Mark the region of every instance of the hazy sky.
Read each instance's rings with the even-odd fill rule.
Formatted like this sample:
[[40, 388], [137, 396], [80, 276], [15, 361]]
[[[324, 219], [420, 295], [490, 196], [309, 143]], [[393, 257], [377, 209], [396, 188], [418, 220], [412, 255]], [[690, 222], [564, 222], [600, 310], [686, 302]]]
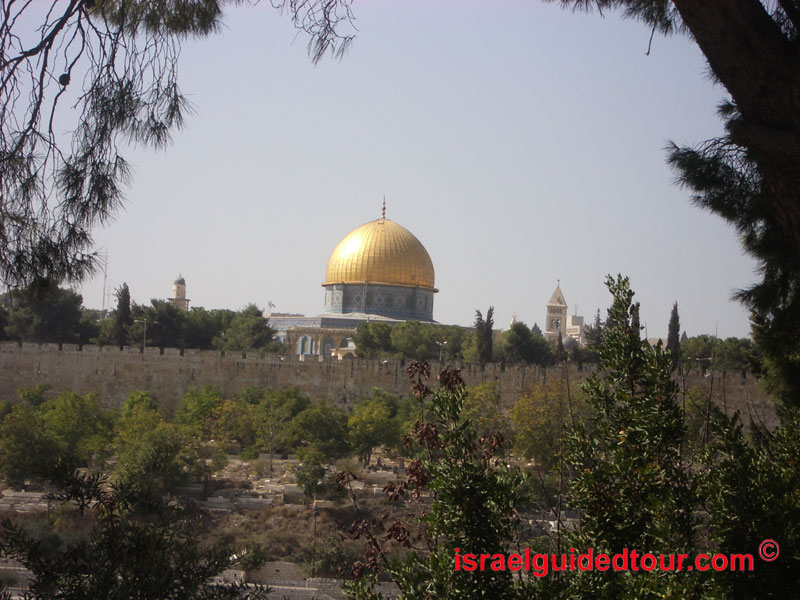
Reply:
[[[577, 14], [533, 0], [374, 0], [354, 3], [359, 36], [342, 62], [328, 59], [316, 67], [308, 60], [305, 37], [267, 3], [230, 9], [221, 35], [185, 44], [181, 65], [182, 88], [197, 110], [166, 152], [135, 152], [128, 157], [136, 168], [126, 207], [109, 227], [95, 231], [97, 246], [109, 253], [108, 291], [126, 281], [136, 302], [169, 296], [173, 279], [182, 272], [193, 306], [238, 309], [253, 301], [263, 308], [270, 299], [281, 312], [322, 313], [324, 271], [331, 250], [352, 228], [380, 216], [381, 199], [387, 197], [387, 217], [410, 229], [428, 249], [436, 269], [435, 319], [443, 323], [472, 324], [475, 309], [495, 305], [495, 325], [506, 328], [513, 314], [530, 325], [544, 322], [545, 306], [559, 278], [569, 307], [590, 319], [598, 307], [604, 312], [611, 300], [602, 282], [608, 272], [630, 275], [650, 337], [664, 336], [672, 303], [678, 300], [682, 326], [689, 334], [747, 335], [747, 313], [728, 298], [754, 279], [752, 260], [742, 255], [735, 232], [721, 220], [692, 206], [687, 192], [677, 187], [664, 159], [668, 140], [690, 145], [722, 133], [715, 111], [725, 92], [709, 80], [703, 57], [687, 37], [655, 38], [648, 57], [649, 28], [613, 15]], [[86, 306], [100, 307], [103, 300], [103, 273], [82, 287]]]

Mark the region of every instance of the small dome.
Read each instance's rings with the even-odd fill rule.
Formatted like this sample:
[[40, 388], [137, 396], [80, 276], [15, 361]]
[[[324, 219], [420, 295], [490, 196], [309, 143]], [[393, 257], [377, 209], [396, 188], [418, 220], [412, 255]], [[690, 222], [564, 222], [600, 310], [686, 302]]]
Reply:
[[340, 283], [370, 283], [422, 288], [437, 291], [434, 286], [435, 279], [433, 265], [428, 253], [420, 241], [405, 228], [385, 218], [381, 218], [361, 225], [341, 240], [331, 254], [327, 265], [325, 281], [322, 286]]
[[174, 282], [174, 284], [179, 285], [185, 285], [185, 279], [181, 276], [183, 275], [179, 275], [179, 276]]
[[563, 346], [565, 350], [572, 350], [578, 346], [578, 342], [572, 336], [567, 336], [562, 339]]

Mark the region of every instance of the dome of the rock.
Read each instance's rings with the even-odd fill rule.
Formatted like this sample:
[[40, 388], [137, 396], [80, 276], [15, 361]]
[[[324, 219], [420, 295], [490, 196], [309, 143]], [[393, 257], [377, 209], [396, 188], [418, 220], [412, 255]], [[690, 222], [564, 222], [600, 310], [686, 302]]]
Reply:
[[435, 278], [433, 263], [425, 247], [412, 233], [397, 223], [383, 217], [359, 226], [344, 237], [334, 249], [329, 258], [323, 285], [326, 290], [325, 307], [329, 312], [374, 314], [399, 319], [432, 320], [433, 294], [438, 291], [434, 286]]
[[342, 239], [333, 251], [327, 264], [325, 285], [336, 283], [361, 283], [365, 282], [434, 289], [434, 268], [428, 253], [420, 241], [410, 231], [388, 219], [382, 218], [361, 225]]

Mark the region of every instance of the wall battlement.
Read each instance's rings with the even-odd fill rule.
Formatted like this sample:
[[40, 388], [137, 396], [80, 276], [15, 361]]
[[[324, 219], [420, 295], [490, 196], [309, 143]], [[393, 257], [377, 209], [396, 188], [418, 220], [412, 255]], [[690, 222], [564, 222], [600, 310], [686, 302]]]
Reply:
[[[325, 398], [341, 405], [350, 405], [375, 386], [396, 394], [408, 394], [410, 387], [405, 360], [347, 359], [340, 361], [334, 357], [262, 355], [208, 350], [148, 349], [89, 346], [0, 342], [0, 400], [17, 400], [19, 388], [47, 384], [53, 393], [72, 391], [81, 393], [96, 392], [101, 406], [119, 407], [132, 390], [145, 390], [168, 409], [174, 409], [187, 388], [211, 384], [219, 386], [225, 394], [232, 394], [252, 385], [273, 388], [295, 387], [313, 399]], [[568, 376], [571, 381], [583, 380], [596, 370], [596, 365], [571, 363], [549, 367], [489, 364], [482, 368], [476, 363], [455, 364], [468, 386], [494, 382], [498, 387], [504, 402], [509, 405], [536, 384]], [[740, 409], [746, 422], [751, 416], [771, 427], [778, 425], [774, 405], [755, 377], [742, 372], [701, 374], [695, 371], [686, 374], [686, 388], [698, 386], [710, 391], [715, 401], [729, 412]], [[432, 374], [437, 373], [441, 365], [432, 362]]]

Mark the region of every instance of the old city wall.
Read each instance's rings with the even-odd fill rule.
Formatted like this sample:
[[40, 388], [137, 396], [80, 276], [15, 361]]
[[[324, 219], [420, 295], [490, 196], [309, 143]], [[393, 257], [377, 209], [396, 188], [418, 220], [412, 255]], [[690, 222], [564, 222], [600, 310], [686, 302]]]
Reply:
[[[118, 408], [131, 390], [147, 390], [162, 404], [174, 410], [187, 388], [211, 384], [218, 385], [226, 395], [254, 385], [272, 388], [296, 387], [313, 399], [327, 398], [341, 405], [350, 405], [374, 386], [402, 395], [409, 391], [409, 381], [405, 372], [406, 360], [353, 359], [337, 360], [329, 357], [259, 356], [228, 352], [167, 349], [147, 348], [144, 354], [138, 349], [126, 348], [45, 344], [22, 344], [0, 342], [0, 400], [16, 400], [19, 388], [47, 385], [52, 393], [71, 391], [82, 393], [97, 392], [101, 405]], [[777, 423], [774, 406], [757, 379], [742, 372], [701, 374], [692, 371], [685, 378], [686, 387], [699, 386], [708, 391], [713, 399], [729, 412], [739, 409], [747, 421], [751, 417], [773, 428]], [[510, 404], [536, 384], [566, 377], [573, 381], [583, 380], [595, 370], [595, 366], [571, 364], [566, 367], [511, 366], [464, 364], [458, 366], [467, 385], [495, 382], [505, 403]], [[434, 362], [431, 369], [435, 374], [439, 366]]]

